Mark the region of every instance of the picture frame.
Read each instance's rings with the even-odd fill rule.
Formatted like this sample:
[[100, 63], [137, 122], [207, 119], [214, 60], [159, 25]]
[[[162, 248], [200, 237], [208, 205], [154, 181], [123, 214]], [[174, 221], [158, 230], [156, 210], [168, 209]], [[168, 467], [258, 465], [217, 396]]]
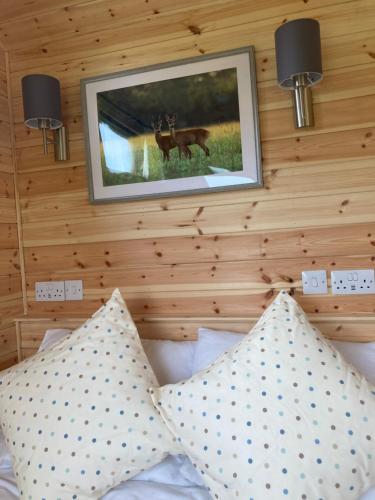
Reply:
[[263, 187], [254, 47], [248, 46], [239, 49], [135, 69], [81, 80], [81, 93], [85, 130], [85, 139], [90, 202], [95, 203], [195, 194], [236, 189]]

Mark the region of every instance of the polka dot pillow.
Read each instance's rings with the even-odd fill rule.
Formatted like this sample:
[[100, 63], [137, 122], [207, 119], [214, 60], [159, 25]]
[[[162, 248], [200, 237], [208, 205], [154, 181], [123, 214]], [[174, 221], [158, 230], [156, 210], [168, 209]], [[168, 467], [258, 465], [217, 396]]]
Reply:
[[183, 383], [152, 389], [152, 396], [164, 419], [200, 472], [213, 497], [219, 499], [262, 500], [280, 498], [326, 500], [357, 499], [375, 480], [375, 389], [349, 365], [310, 323], [298, 305], [286, 292], [282, 292], [243, 341], [203, 371]]
[[32, 500], [81, 499], [97, 499], [114, 486], [162, 460], [167, 454], [180, 452], [173, 438], [155, 409], [148, 393], [148, 388], [157, 382], [143, 350], [137, 331], [119, 291], [117, 289], [110, 300], [86, 323], [47, 351], [43, 352], [0, 374], [0, 423], [13, 459], [13, 466], [21, 497]]

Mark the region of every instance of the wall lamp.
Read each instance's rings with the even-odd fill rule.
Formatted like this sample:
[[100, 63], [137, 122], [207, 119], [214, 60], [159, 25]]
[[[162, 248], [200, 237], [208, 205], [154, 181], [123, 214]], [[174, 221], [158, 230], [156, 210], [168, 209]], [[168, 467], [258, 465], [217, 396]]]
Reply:
[[[37, 74], [31, 74], [22, 78], [22, 89], [24, 113], [24, 122], [27, 127], [41, 130], [43, 134], [43, 140], [44, 154], [48, 155], [48, 145], [53, 143], [55, 154], [55, 161], [69, 160], [69, 155], [68, 138], [67, 131], [62, 122], [60, 96], [60, 82], [55, 78], [47, 75]], [[53, 130], [53, 138], [48, 137], [47, 130]]]
[[279, 27], [275, 33], [275, 38], [276, 58], [278, 82], [280, 87], [293, 90], [295, 115], [295, 128], [309, 127], [314, 126], [313, 102], [312, 99], [311, 87], [317, 83], [322, 79], [322, 68], [320, 34], [320, 29], [319, 22], [313, 19], [298, 19], [287, 22]]

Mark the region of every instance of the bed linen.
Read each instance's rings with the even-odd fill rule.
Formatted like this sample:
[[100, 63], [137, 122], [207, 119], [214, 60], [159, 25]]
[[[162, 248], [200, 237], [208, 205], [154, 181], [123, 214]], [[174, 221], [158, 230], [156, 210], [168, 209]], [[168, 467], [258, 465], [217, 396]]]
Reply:
[[[143, 500], [148, 497], [154, 500], [211, 500], [210, 496], [205, 488], [198, 486], [182, 486], [153, 481], [144, 481], [130, 480], [125, 483], [113, 489], [104, 496], [102, 500]], [[14, 478], [11, 468], [0, 472], [0, 500], [19, 500], [17, 488], [15, 484]]]

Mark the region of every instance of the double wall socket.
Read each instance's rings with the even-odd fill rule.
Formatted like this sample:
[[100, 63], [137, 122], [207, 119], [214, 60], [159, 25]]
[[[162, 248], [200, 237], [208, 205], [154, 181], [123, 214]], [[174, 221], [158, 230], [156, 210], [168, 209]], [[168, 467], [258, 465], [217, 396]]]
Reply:
[[67, 281], [58, 281], [40, 282], [36, 282], [35, 285], [36, 301], [58, 301], [83, 300], [83, 285], [82, 280], [71, 280]]
[[332, 294], [339, 295], [366, 294], [375, 294], [375, 274], [373, 269], [369, 269], [367, 270], [354, 270], [336, 271], [332, 271], [331, 276]]
[[36, 301], [65, 301], [65, 290], [64, 281], [52, 281], [48, 282], [35, 282]]

